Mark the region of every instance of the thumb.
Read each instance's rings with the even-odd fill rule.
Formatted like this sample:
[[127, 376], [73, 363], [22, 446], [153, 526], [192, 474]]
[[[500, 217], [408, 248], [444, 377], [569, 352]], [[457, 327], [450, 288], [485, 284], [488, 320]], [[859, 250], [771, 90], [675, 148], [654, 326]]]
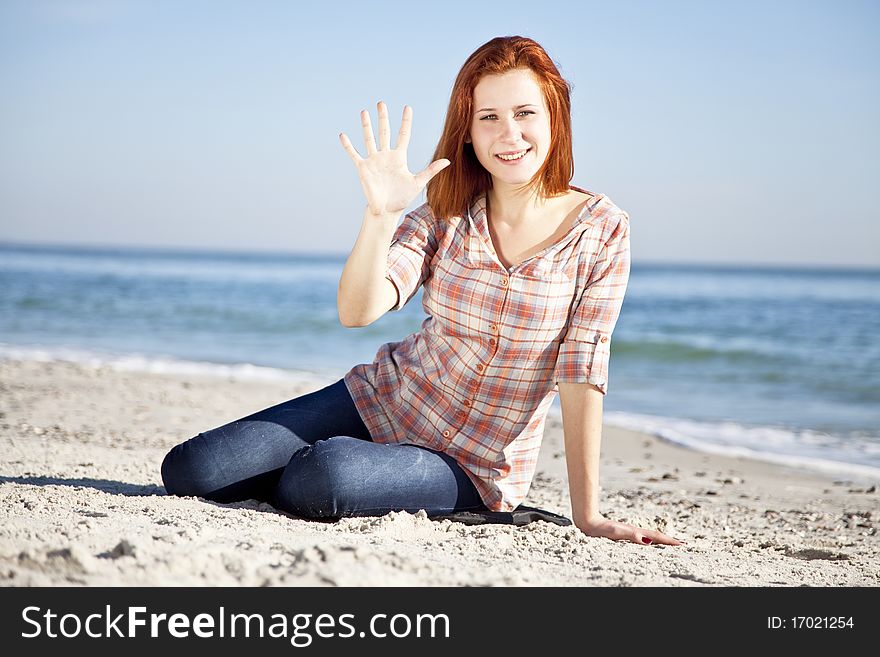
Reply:
[[433, 162], [424, 170], [415, 176], [416, 181], [419, 187], [423, 187], [436, 175], [451, 164], [450, 160], [443, 158]]

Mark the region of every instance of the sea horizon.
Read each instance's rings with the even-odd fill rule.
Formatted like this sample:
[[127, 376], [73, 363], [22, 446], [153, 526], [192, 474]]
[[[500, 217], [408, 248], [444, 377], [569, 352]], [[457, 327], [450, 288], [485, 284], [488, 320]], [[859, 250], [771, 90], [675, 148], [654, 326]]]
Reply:
[[[249, 249], [226, 247], [222, 248], [189, 246], [140, 245], [119, 243], [106, 244], [98, 243], [73, 243], [0, 240], [0, 249], [11, 249], [55, 251], [74, 250], [84, 252], [103, 252], [114, 251], [160, 255], [164, 254], [180, 256], [191, 255], [197, 256], [270, 257], [288, 257], [326, 259], [347, 259], [350, 251], [332, 251], [312, 250], [306, 251], [275, 249]], [[632, 267], [672, 268], [689, 269], [750, 270], [859, 273], [880, 273], [880, 265], [848, 265], [837, 263], [799, 263], [739, 262], [663, 261], [639, 259], [632, 262]]]

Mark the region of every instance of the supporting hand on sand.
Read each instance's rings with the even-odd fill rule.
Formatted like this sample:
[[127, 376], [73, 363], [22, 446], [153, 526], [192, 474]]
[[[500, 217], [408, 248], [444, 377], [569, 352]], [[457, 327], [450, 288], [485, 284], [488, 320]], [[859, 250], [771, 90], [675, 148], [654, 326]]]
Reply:
[[627, 523], [607, 519], [600, 516], [590, 521], [578, 524], [579, 529], [584, 533], [590, 536], [609, 538], [613, 540], [626, 540], [643, 545], [660, 544], [678, 546], [686, 543], [666, 535], [656, 530], [646, 530]]
[[440, 159], [433, 162], [424, 170], [414, 175], [408, 169], [407, 156], [412, 120], [412, 108], [405, 105], [396, 148], [390, 149], [390, 128], [387, 106], [381, 100], [378, 104], [379, 130], [379, 143], [377, 147], [373, 134], [369, 111], [361, 111], [361, 120], [368, 157], [362, 158], [344, 133], [339, 133], [340, 141], [357, 167], [370, 212], [375, 215], [399, 214], [410, 204], [433, 177], [452, 162], [447, 159]]

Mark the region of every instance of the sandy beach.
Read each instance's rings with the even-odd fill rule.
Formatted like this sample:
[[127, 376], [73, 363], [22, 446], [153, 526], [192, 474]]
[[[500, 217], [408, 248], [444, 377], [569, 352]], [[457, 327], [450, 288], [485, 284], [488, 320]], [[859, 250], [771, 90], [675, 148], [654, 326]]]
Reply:
[[[226, 505], [165, 495], [158, 469], [168, 448], [196, 434], [327, 384], [318, 382], [300, 384], [125, 371], [70, 362], [0, 361], [0, 583], [6, 586], [62, 585], [157, 586], [173, 585], [484, 586], [875, 586], [880, 584], [880, 541], [875, 530], [880, 498], [876, 486], [756, 461], [708, 455], [681, 448], [642, 434], [605, 425], [602, 450], [602, 509], [605, 516], [662, 530], [689, 543], [682, 547], [644, 546], [584, 536], [578, 529], [539, 522], [523, 527], [500, 525], [471, 526], [402, 512], [380, 517], [317, 522], [299, 519], [254, 501]], [[548, 420], [538, 472], [526, 503], [570, 515], [561, 423], [552, 417]]]

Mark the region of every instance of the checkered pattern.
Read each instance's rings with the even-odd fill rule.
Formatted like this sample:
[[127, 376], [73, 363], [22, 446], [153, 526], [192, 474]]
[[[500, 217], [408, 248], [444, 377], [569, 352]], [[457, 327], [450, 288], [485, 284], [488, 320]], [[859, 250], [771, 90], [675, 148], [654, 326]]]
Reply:
[[345, 376], [346, 385], [375, 442], [415, 444], [446, 453], [456, 459], [474, 483], [488, 509], [509, 512], [525, 499], [533, 478], [547, 414], [560, 382], [590, 382], [607, 393], [610, 338], [622, 306], [630, 269], [629, 216], [604, 195], [591, 194], [567, 236], [507, 271], [496, 256], [488, 228], [485, 194], [476, 199], [466, 216], [444, 221], [435, 219], [427, 202], [407, 215], [393, 236], [386, 273], [400, 295], [394, 310], [399, 310], [424, 286], [423, 307], [427, 315], [418, 332], [380, 347], [372, 363], [355, 365]]

